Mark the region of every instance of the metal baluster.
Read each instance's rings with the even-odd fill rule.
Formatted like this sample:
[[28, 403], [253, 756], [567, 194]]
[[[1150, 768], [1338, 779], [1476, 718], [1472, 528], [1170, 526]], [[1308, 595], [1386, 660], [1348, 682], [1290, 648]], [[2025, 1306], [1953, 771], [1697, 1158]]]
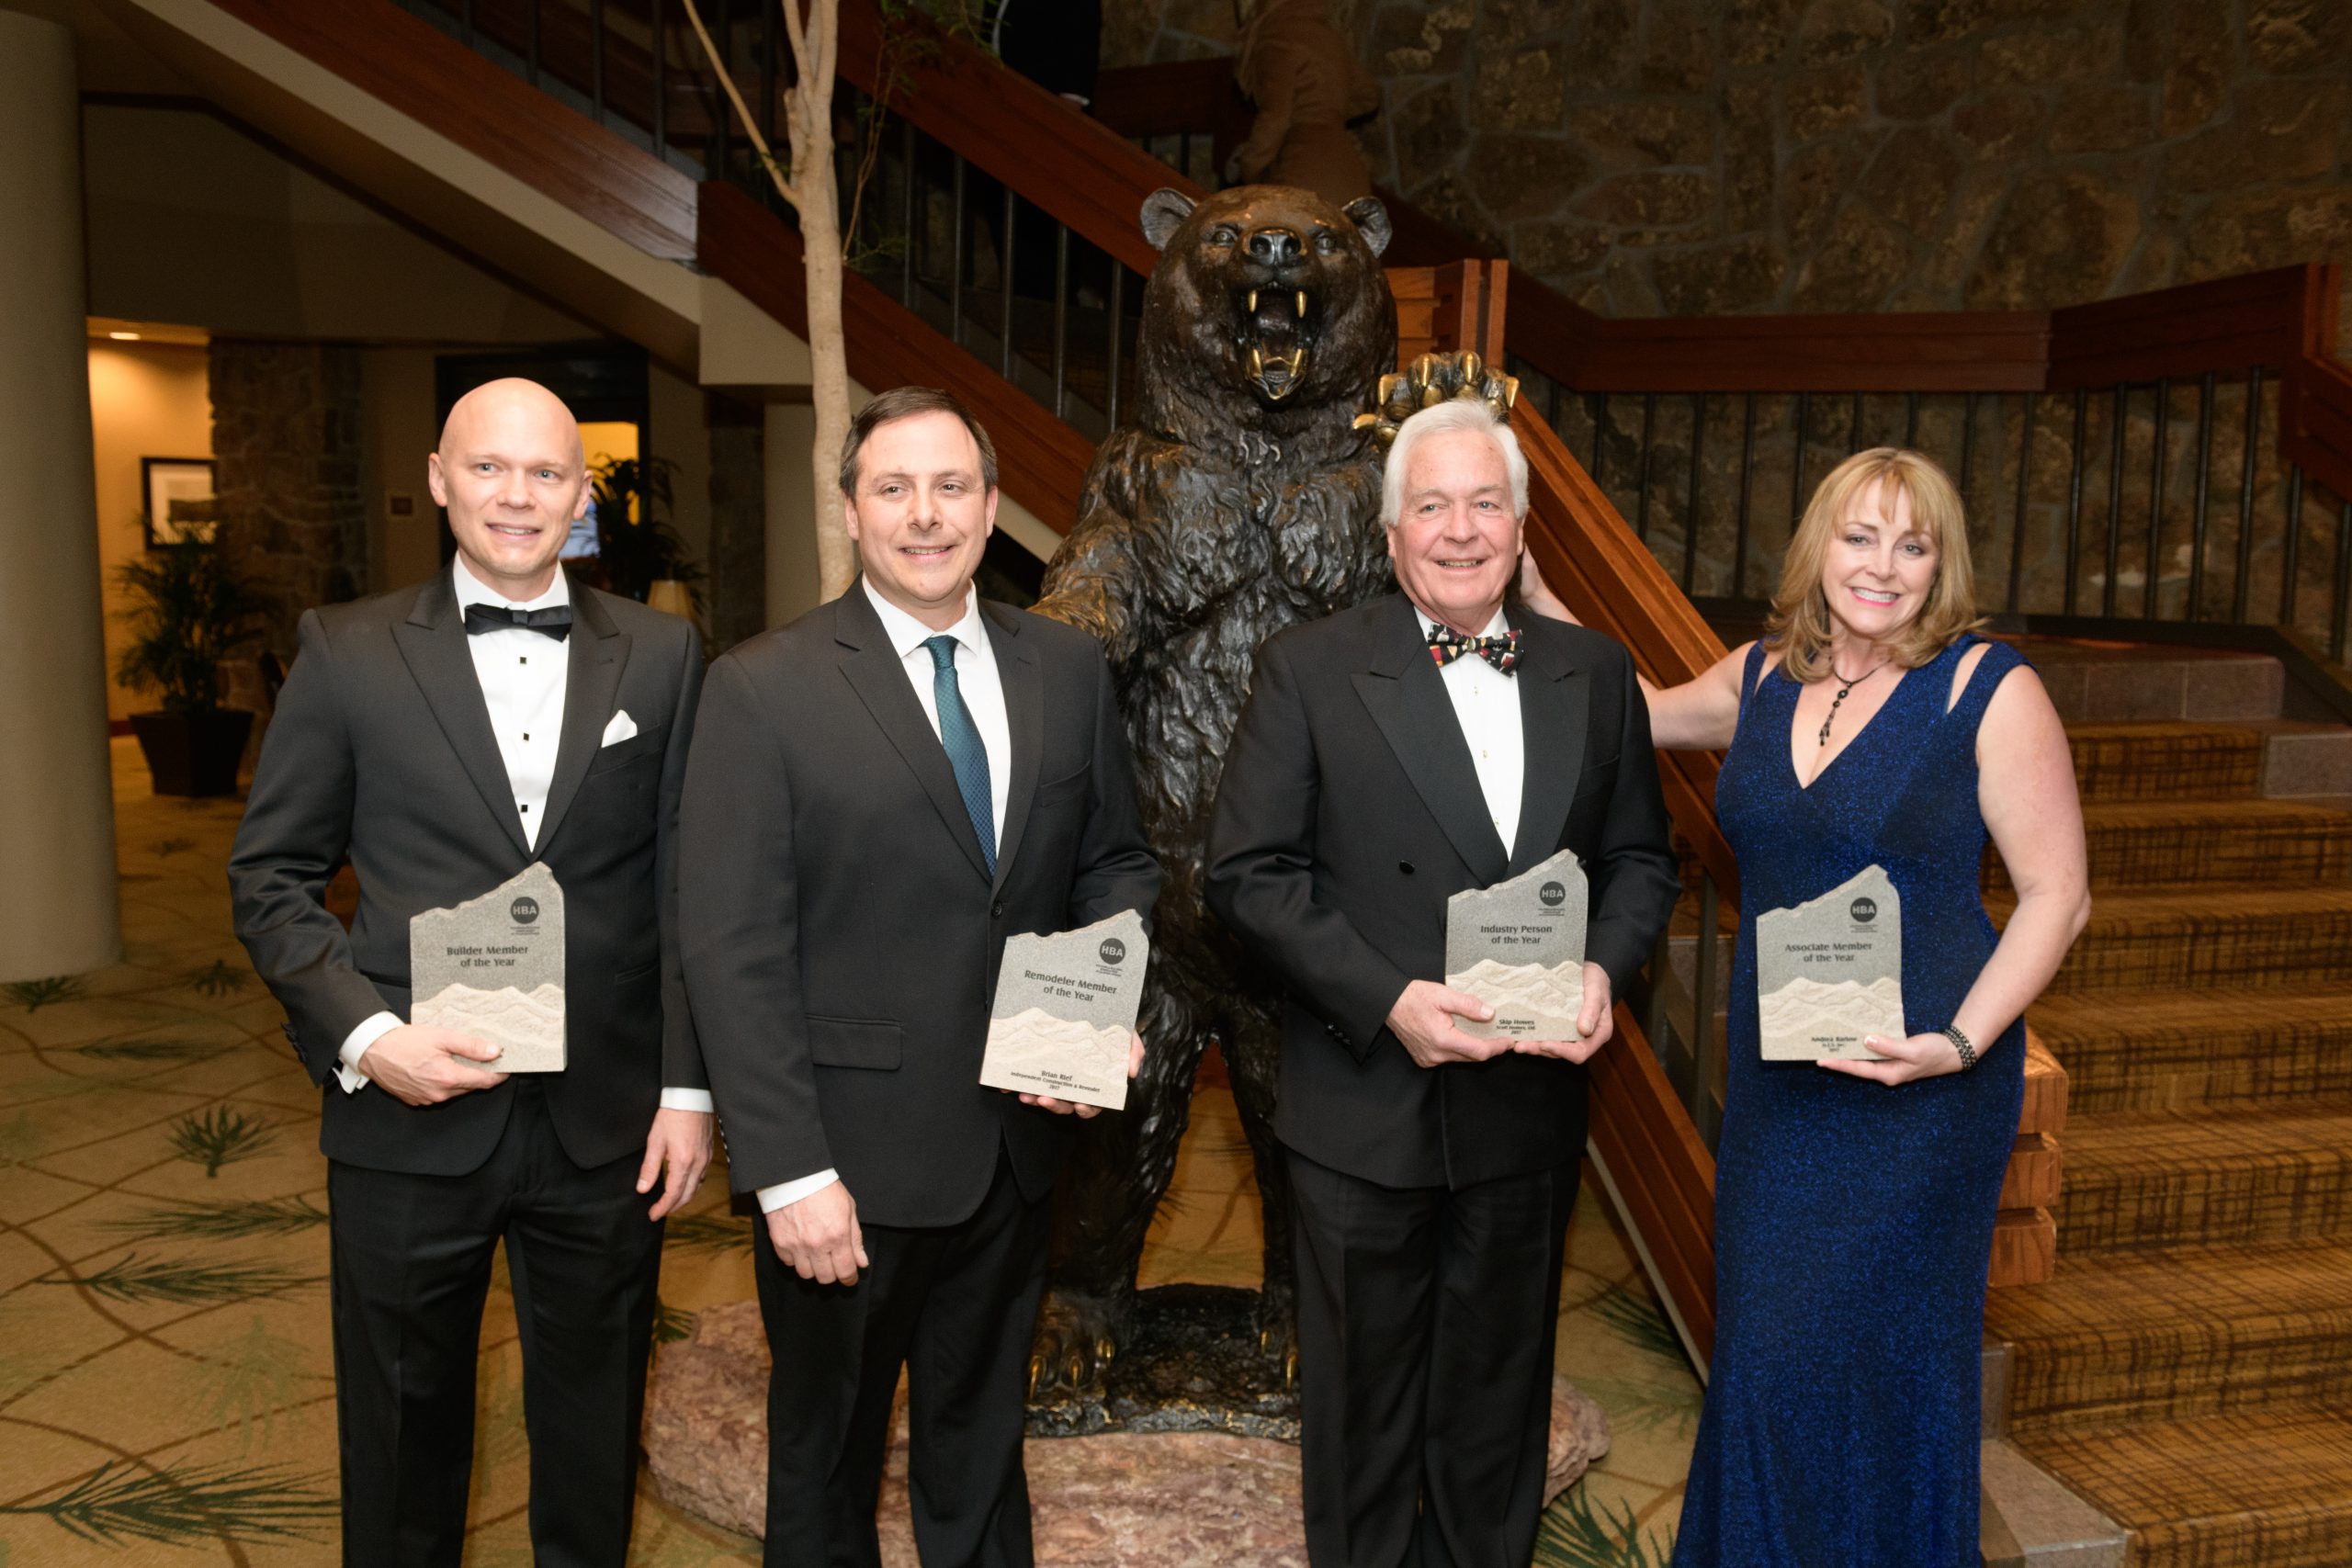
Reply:
[[[1650, 501], [1649, 468], [1657, 400], [1655, 393], [1645, 394], [1641, 439], [1637, 456], [1636, 480], [1636, 536], [1646, 543]], [[1690, 577], [1690, 543], [1686, 536], [1685, 546], [1684, 581], [1687, 589]]]
[[1916, 449], [1920, 407], [1920, 396], [1917, 391], [1905, 394], [1905, 419], [1904, 446], [1908, 449]]
[[1052, 321], [1053, 338], [1052, 355], [1052, 407], [1057, 419], [1066, 419], [1067, 337], [1069, 307], [1069, 230], [1066, 225], [1057, 222], [1055, 296]]
[[2290, 468], [2286, 509], [2286, 534], [2282, 547], [2282, 591], [2278, 625], [2290, 629], [2294, 625], [2298, 589], [2301, 519], [2303, 499], [2304, 474], [2300, 465]]
[[542, 23], [541, 15], [541, 0], [528, 0], [527, 10], [526, 67], [526, 81], [534, 87], [540, 86]]
[[1862, 433], [1865, 412], [1864, 393], [1858, 391], [1852, 394], [1849, 416], [1849, 443], [1852, 451], [1864, 450]]
[[1015, 196], [1012, 186], [1008, 184], [1005, 187], [1002, 211], [1003, 224], [999, 246], [1000, 296], [1001, 373], [1008, 382], [1012, 379], [1012, 335], [1013, 315], [1012, 268]]
[[1561, 435], [1565, 446], [1565, 434], [1560, 428], [1561, 399], [1561, 387], [1557, 381], [1546, 376], [1544, 381], [1546, 392], [1547, 422], [1555, 434]]
[[2246, 396], [2247, 410], [2243, 457], [2235, 572], [2233, 595], [2234, 622], [2244, 625], [2249, 614], [2254, 491], [2260, 430], [2262, 368], [2258, 364], [2250, 369]]
[[2109, 508], [2106, 528], [2102, 615], [2111, 618], [2116, 613], [2121, 515], [2122, 475], [2129, 389], [2127, 383], [2116, 389], [2112, 419], [2109, 474]]
[[2201, 618], [2201, 600], [2207, 547], [2209, 540], [2208, 515], [2212, 439], [2215, 374], [2209, 371], [2200, 378], [2198, 456], [2193, 507], [2192, 553], [2186, 619], [2193, 623]]
[[1181, 133], [1179, 140], [1179, 156], [1176, 167], [1190, 179], [1192, 172], [1192, 154], [1193, 134], [1189, 131]]
[[965, 252], [967, 164], [963, 155], [956, 153], [954, 163], [949, 288], [949, 337], [961, 346], [964, 303], [963, 281]]
[[2153, 621], [2160, 616], [2160, 590], [2164, 497], [2168, 441], [2169, 381], [2162, 378], [2156, 383], [2151, 481], [2151, 508], [2148, 526], [2146, 583], [2143, 609], [2143, 616]]
[[1661, 930], [1654, 944], [1649, 962], [1649, 982], [1644, 1012], [1645, 1029], [1654, 1053], [1664, 1053], [1671, 1022], [1668, 1006], [1668, 997], [1671, 977], [1671, 930]]
[[2013, 615], [2020, 609], [2024, 557], [2024, 540], [2030, 508], [2030, 478], [2037, 406], [2036, 396], [2029, 391], [2022, 399], [2020, 444], [2018, 467], [2016, 511], [2012, 533], [2010, 567], [2005, 608]]
[[[714, 82], [707, 99], [706, 178], [729, 179], [732, 110], [722, 85]], [[718, 0], [708, 28], [712, 34], [712, 70], [731, 79], [729, 63], [731, 58], [732, 36], [732, 0]], [[760, 188], [763, 197], [767, 194], [763, 184]]]
[[[1743, 396], [1742, 441], [1737, 497], [1731, 597], [1741, 598], [1746, 594], [1746, 563], [1747, 557], [1752, 512], [1752, 477], [1756, 413], [1755, 398], [1752, 392]], [[1695, 514], [1697, 464], [1694, 454], [1692, 504]]]
[[[1702, 471], [1702, 442], [1705, 414], [1705, 393], [1692, 395], [1691, 425], [1686, 494], [1686, 531], [1695, 545], [1701, 525], [1700, 500]], [[1744, 443], [1740, 482], [1742, 514], [1739, 527], [1744, 535], [1747, 481], [1747, 446]], [[1752, 396], [1749, 400], [1749, 432], [1752, 440]], [[1732, 590], [1736, 597], [1739, 590], [1736, 577]], [[1744, 539], [1736, 547], [1744, 550]]]
[[1595, 395], [1592, 404], [1593, 432], [1591, 453], [1587, 466], [1590, 476], [1598, 485], [1600, 481], [1602, 447], [1602, 436], [1606, 424], [1610, 395], [1604, 391]]
[[[781, 4], [768, 4], [762, 6], [761, 70], [760, 73], [761, 118], [763, 133], [771, 149], [777, 145], [775, 113], [777, 98], [778, 58], [778, 22]], [[783, 3], [797, 4], [797, 0], [783, 0]]]
[[1792, 499], [1789, 518], [1789, 536], [1792, 537], [1797, 524], [1804, 510], [1804, 474], [1808, 440], [1809, 394], [1800, 393], [1797, 398], [1792, 462]]
[[668, 156], [666, 135], [666, 79], [667, 62], [665, 0], [650, 0], [650, 45], [652, 52], [652, 85], [651, 134], [653, 153], [666, 163]]
[[1694, 1084], [1692, 1118], [1702, 1138], [1712, 1145], [1715, 1143], [1717, 1120], [1712, 1100], [1715, 1051], [1713, 1009], [1718, 940], [1719, 891], [1711, 874], [1702, 874], [1691, 1049]]
[[1958, 480], [1958, 487], [1965, 510], [1968, 504], [1971, 472], [1973, 467], [1974, 412], [1977, 402], [1977, 394], [1969, 391], [1963, 398], [1963, 416]]
[[2083, 450], [2086, 434], [2087, 390], [2080, 388], [2075, 391], [2064, 553], [2064, 613], [2072, 616], [2077, 608], [2079, 564], [2081, 503], [2085, 466]]
[[2352, 497], [2340, 502], [2338, 526], [2334, 552], [2335, 574], [2330, 643], [2332, 660], [2340, 664], [2346, 661], [2348, 632], [2352, 632]]
[[1125, 267], [1114, 257], [1110, 257], [1110, 277], [1108, 292], [1106, 431], [1118, 429], [1122, 348], [1122, 321], [1125, 288]]
[[461, 40], [469, 51], [477, 47], [475, 0], [462, 0], [459, 9]]
[[911, 310], [916, 305], [917, 199], [917, 169], [918, 145], [915, 129], [911, 120], [902, 118], [903, 236], [900, 301]]
[[605, 121], [605, 40], [604, 20], [604, 0], [590, 0], [589, 16], [591, 55], [591, 101], [593, 117], [601, 127]]

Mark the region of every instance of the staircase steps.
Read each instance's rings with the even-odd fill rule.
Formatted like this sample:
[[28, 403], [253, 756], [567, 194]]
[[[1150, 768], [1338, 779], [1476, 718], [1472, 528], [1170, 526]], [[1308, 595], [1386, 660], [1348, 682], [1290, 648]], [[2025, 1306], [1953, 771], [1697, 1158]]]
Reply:
[[2258, 730], [2243, 727], [2178, 722], [2069, 724], [2068, 734], [2079, 790], [2086, 803], [2141, 800], [2206, 800], [2253, 796], [2261, 785], [2265, 739]]
[[2277, 1104], [2249, 1103], [2227, 1110], [2198, 1109], [2114, 1112], [2078, 1119], [2064, 1142], [2071, 1169], [2058, 1197], [2057, 1224], [2069, 1252], [2182, 1244], [2240, 1244], [2316, 1237], [2336, 1238], [2352, 1230], [2352, 1101], [2293, 1100]]
[[[2089, 802], [2084, 809], [2088, 851], [2100, 890], [2114, 892], [2223, 886], [2296, 887], [2343, 882], [2352, 874], [2352, 814], [2316, 805], [2249, 798], [2204, 801], [2145, 800]], [[1984, 888], [1988, 895], [2012, 891], [2005, 865], [1988, 850]]]
[[[2287, 990], [2134, 995], [2089, 992], [2047, 997], [2031, 1010], [2033, 1024], [2069, 1074], [2072, 1109], [2079, 1118], [2118, 1111], [2220, 1106], [2243, 1101], [2286, 1102], [2308, 1097], [2352, 1096], [2352, 984]], [[2074, 1131], [2096, 1125], [2085, 1120]]]
[[2298, 1238], [2256, 1243], [2161, 1247], [2086, 1255], [2067, 1245], [2064, 1266], [2048, 1284], [1994, 1292], [1988, 1298], [1988, 1330], [2014, 1346], [2009, 1430], [2020, 1438], [2043, 1430], [2114, 1428], [2142, 1422], [2314, 1404], [2352, 1405], [2352, 1249]]
[[[2090, 991], [2191, 991], [2225, 995], [2267, 988], [2352, 983], [2352, 885], [2295, 888], [2229, 884], [2186, 892], [2099, 892], [2094, 871], [2094, 912], [2049, 990], [2060, 996]], [[2005, 921], [2014, 900], [2005, 897], [1986, 900], [1996, 925]]]
[[2213, 1416], [2143, 1423], [2099, 1433], [2052, 1431], [2013, 1438], [2018, 1448], [2075, 1493], [2094, 1499], [2106, 1515], [2131, 1531], [2132, 1568], [2346, 1568], [2352, 1557], [2352, 1411], [2319, 1408], [2281, 1414]]

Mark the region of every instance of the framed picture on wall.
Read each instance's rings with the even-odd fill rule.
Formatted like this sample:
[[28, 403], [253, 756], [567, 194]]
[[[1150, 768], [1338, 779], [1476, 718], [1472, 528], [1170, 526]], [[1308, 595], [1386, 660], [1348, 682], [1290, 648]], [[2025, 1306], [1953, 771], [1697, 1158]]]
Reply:
[[190, 539], [210, 542], [216, 521], [214, 493], [215, 464], [211, 458], [141, 457], [142, 494], [145, 503], [146, 548], [153, 549]]

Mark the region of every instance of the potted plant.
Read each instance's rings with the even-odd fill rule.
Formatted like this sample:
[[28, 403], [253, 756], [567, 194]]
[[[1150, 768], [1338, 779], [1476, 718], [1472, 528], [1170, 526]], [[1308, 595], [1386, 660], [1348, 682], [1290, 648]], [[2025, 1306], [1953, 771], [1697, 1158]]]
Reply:
[[134, 714], [130, 720], [159, 794], [198, 796], [232, 794], [254, 716], [250, 712], [221, 707], [221, 661], [258, 643], [270, 608], [215, 544], [194, 537], [162, 546], [118, 569], [118, 581], [131, 601], [119, 615], [133, 632], [117, 664], [118, 678], [128, 687], [161, 693], [162, 711]]
[[[692, 560], [686, 544], [669, 521], [675, 464], [665, 458], [610, 458], [591, 468], [594, 513], [598, 538], [596, 571], [606, 590], [642, 602], [651, 602], [656, 583], [677, 583], [689, 604], [697, 609], [703, 569]], [[679, 592], [673, 588], [654, 607], [674, 610]]]

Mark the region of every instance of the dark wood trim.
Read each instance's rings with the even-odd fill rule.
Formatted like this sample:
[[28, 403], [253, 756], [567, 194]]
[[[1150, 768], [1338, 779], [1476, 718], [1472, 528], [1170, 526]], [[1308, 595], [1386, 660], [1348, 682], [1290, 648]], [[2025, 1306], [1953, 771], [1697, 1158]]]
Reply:
[[[932, 34], [922, 51], [897, 51], [902, 85], [888, 106], [921, 130], [962, 153], [970, 164], [1008, 186], [1133, 270], [1148, 276], [1159, 256], [1139, 229], [1142, 202], [1155, 189], [1171, 187], [1197, 199], [1207, 193], [1170, 166], [1067, 101], [1007, 70], [981, 50], [950, 35]], [[838, 71], [868, 94], [874, 93], [882, 53], [883, 28], [867, 5], [844, 4]]]
[[1246, 140], [1254, 119], [1254, 109], [1240, 93], [1234, 75], [1234, 61], [1229, 55], [1167, 64], [1108, 69], [1100, 72], [1091, 113], [1124, 139], [1207, 134], [1212, 140], [1214, 164], [1221, 170], [1231, 152]]
[[529, 91], [506, 71], [387, 0], [210, 0], [215, 6], [647, 253], [662, 260], [691, 261], [695, 254], [695, 183], [622, 137]]
[[1589, 1139], [1661, 1291], [1702, 1365], [1711, 1360], [1715, 1325], [1713, 1221], [1714, 1159], [1679, 1104], [1630, 1007], [1619, 1006], [1614, 1014], [1616, 1037], [1592, 1058], [1589, 1067], [1591, 1101]]
[[[1073, 524], [1093, 446], [1080, 434], [854, 271], [844, 275], [843, 313], [850, 374], [871, 389], [885, 389], [909, 384], [944, 387], [983, 415], [999, 453], [1001, 489], [1056, 531], [1066, 534]], [[802, 248], [797, 231], [736, 186], [711, 181], [701, 187], [697, 257], [704, 269], [733, 287], [790, 330], [806, 338], [808, 328]]]
[[2240, 378], [2254, 365], [2280, 370], [2307, 355], [2333, 349], [2332, 290], [2321, 293], [2323, 266], [2306, 264], [2137, 294], [2052, 311], [2048, 390], [2110, 387], [2126, 382], [2193, 378], [2208, 372]]
[[2292, 363], [2281, 386], [2280, 442], [2284, 456], [2342, 497], [2352, 497], [2352, 370], [2330, 355], [2304, 355]]

